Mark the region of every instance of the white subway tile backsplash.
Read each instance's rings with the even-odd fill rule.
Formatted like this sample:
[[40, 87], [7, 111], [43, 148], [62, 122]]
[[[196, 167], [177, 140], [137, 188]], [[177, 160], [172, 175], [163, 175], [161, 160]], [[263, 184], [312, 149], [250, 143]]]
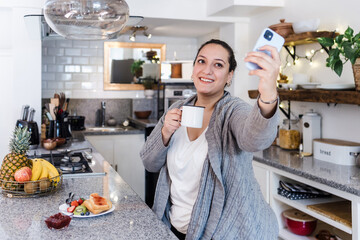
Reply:
[[64, 88], [64, 86], [63, 82], [47, 82], [48, 88], [49, 89], [51, 89], [60, 90]]
[[56, 57], [54, 56], [43, 56], [42, 59], [43, 64], [55, 64], [55, 61]]
[[84, 56], [96, 56], [98, 52], [98, 49], [92, 49], [89, 48], [85, 49], [81, 49], [81, 55]]
[[82, 82], [81, 84], [81, 88], [85, 90], [89, 90], [96, 89], [96, 83], [94, 82]]
[[55, 77], [56, 81], [67, 81], [72, 80], [72, 74], [61, 73], [57, 73]]
[[89, 74], [89, 80], [91, 81], [98, 82], [102, 82], [103, 80], [103, 74], [101, 73], [92, 73], [94, 74]]
[[59, 64], [70, 64], [74, 63], [71, 61], [73, 60], [72, 57], [56, 57], [56, 63]]
[[53, 81], [55, 80], [55, 73], [43, 73], [42, 76], [42, 80]]
[[103, 63], [103, 58], [99, 57], [90, 57], [90, 64], [93, 65], [102, 65]]
[[89, 78], [89, 74], [85, 73], [73, 73], [72, 75], [73, 81], [87, 81]]
[[103, 71], [103, 66], [98, 66], [98, 70], [96, 70], [100, 73], [104, 72]]
[[75, 40], [71, 42], [73, 42], [73, 47], [76, 48], [88, 48], [89, 46], [89, 41], [79, 41]]
[[47, 65], [47, 72], [63, 72], [64, 70], [64, 65]]
[[56, 45], [56, 41], [49, 39], [43, 39], [42, 44], [43, 47], [55, 47]]
[[58, 40], [57, 39], [56, 44], [57, 47], [70, 48], [72, 47], [72, 41], [70, 40]]
[[90, 44], [90, 48], [96, 48], [103, 49], [104, 47], [104, 42], [100, 41], [91, 41]]
[[81, 89], [81, 83], [79, 82], [66, 82], [65, 84], [65, 88], [68, 89]]
[[62, 48], [49, 48], [48, 51], [48, 55], [51, 56], [63, 56], [64, 54], [64, 49]]
[[81, 71], [81, 67], [77, 65], [65, 65], [65, 72], [79, 72]]
[[65, 55], [68, 56], [81, 56], [81, 49], [73, 48], [68, 48], [66, 49], [65, 50]]
[[48, 65], [44, 64], [42, 66], [42, 72], [45, 73], [47, 72], [47, 66]]
[[74, 57], [73, 59], [73, 63], [76, 64], [89, 64], [89, 58], [87, 57]]
[[90, 73], [97, 72], [97, 66], [82, 66], [81, 69], [83, 70], [80, 70], [84, 73]]

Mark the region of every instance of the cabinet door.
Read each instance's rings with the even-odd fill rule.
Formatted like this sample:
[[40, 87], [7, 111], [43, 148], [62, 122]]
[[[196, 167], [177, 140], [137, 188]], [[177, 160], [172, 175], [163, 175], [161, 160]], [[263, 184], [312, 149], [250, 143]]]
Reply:
[[144, 134], [130, 134], [126, 135], [116, 135], [114, 143], [114, 163], [117, 170], [119, 174], [142, 199], [145, 200], [145, 169], [143, 165], [142, 161], [140, 157], [140, 151], [144, 144], [145, 140]]
[[96, 151], [100, 153], [109, 164], [113, 167], [114, 167], [114, 138], [111, 136], [86, 136], [86, 138], [96, 150]]
[[257, 165], [256, 162], [253, 161], [253, 169], [255, 177], [257, 180], [260, 186], [261, 191], [267, 203], [269, 203], [270, 195], [269, 189], [270, 189], [269, 183], [269, 179], [270, 175], [269, 176], [269, 171], [264, 168]]

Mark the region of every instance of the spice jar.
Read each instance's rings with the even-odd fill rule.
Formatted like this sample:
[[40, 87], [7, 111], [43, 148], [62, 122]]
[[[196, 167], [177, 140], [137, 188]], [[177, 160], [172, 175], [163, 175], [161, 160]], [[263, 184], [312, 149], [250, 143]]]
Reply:
[[293, 150], [298, 149], [300, 144], [300, 133], [298, 123], [299, 125], [299, 120], [291, 119], [284, 119], [282, 124], [279, 130], [279, 137], [280, 147], [284, 149]]

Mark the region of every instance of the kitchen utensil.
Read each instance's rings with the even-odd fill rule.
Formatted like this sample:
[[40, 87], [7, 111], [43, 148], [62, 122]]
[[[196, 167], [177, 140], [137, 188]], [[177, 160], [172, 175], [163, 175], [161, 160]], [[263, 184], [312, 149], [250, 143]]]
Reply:
[[308, 204], [307, 208], [310, 209], [315, 212], [342, 224], [346, 226], [351, 228], [352, 226], [352, 216], [351, 201], [349, 201], [345, 200], [345, 201], [332, 202], [309, 205]]
[[276, 32], [280, 35], [285, 38], [289, 35], [292, 34], [294, 34], [294, 31], [292, 27], [292, 23], [289, 23], [285, 22], [285, 19], [280, 19], [280, 23], [269, 26], [269, 28]]
[[194, 128], [200, 128], [202, 127], [204, 111], [205, 107], [199, 106], [188, 105], [184, 105], [182, 108], [181, 125], [184, 126]]
[[336, 139], [327, 139], [321, 138], [323, 139], [314, 139], [313, 150], [314, 158], [324, 161], [330, 162], [336, 164], [349, 166], [356, 165], [356, 154], [360, 152], [360, 143], [347, 141]]
[[70, 100], [71, 99], [67, 98], [65, 104], [63, 108], [64, 111], [67, 111], [68, 105]]
[[47, 139], [43, 140], [43, 147], [48, 150], [53, 150], [57, 145], [56, 141], [52, 139]]
[[27, 106], [28, 105], [23, 105], [22, 107], [21, 114], [19, 119], [22, 120], [26, 120], [25, 117], [25, 109]]
[[306, 32], [317, 31], [318, 27], [320, 23], [320, 19], [308, 19], [310, 20], [306, 20], [294, 22], [293, 21], [292, 26], [294, 33], [298, 34], [299, 33]]
[[282, 215], [288, 229], [295, 234], [305, 236], [312, 234], [312, 233], [315, 229], [317, 224], [317, 219], [314, 218], [296, 209], [289, 209], [282, 212]]
[[26, 121], [28, 118], [29, 110], [30, 106], [29, 105], [25, 105], [23, 112], [24, 113], [22, 119], [24, 121]]
[[72, 149], [58, 149], [57, 151], [61, 153], [66, 154], [77, 151], [90, 150], [90, 152], [92, 152], [92, 148], [88, 147], [88, 148]]
[[314, 112], [308, 112], [306, 113], [305, 113], [302, 119], [302, 123], [303, 141], [303, 151], [306, 153], [312, 153], [313, 151], [313, 139], [316, 139], [321, 138], [321, 117], [318, 113]]
[[59, 98], [51, 98], [50, 101], [50, 103], [54, 105], [56, 107], [60, 106], [59, 105]]
[[35, 111], [35, 109], [34, 108], [30, 108], [30, 112], [28, 120], [28, 122], [33, 122]]
[[56, 116], [54, 112], [55, 106], [54, 104], [50, 103], [49, 106], [49, 113], [50, 113], [53, 120], [56, 120]]
[[60, 94], [59, 104], [59, 108], [62, 109], [63, 109], [64, 105], [66, 99], [65, 94], [66, 93], [62, 92]]

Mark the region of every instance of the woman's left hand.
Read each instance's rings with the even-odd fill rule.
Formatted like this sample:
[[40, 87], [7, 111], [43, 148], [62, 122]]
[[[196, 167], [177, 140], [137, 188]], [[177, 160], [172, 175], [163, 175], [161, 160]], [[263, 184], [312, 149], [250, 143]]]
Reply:
[[[281, 63], [279, 54], [276, 48], [268, 45], [267, 45], [260, 48], [259, 50], [265, 50], [270, 52], [272, 56], [270, 56], [263, 52], [249, 52], [244, 60], [247, 62], [251, 62], [255, 63], [263, 69], [250, 70], [249, 75], [257, 75], [260, 79], [259, 83], [258, 88], [261, 98], [265, 102], [271, 102], [277, 98], [277, 89], [276, 82], [279, 72]], [[259, 105], [261, 109], [264, 116], [273, 110], [276, 102], [273, 104], [264, 104], [259, 100]]]

